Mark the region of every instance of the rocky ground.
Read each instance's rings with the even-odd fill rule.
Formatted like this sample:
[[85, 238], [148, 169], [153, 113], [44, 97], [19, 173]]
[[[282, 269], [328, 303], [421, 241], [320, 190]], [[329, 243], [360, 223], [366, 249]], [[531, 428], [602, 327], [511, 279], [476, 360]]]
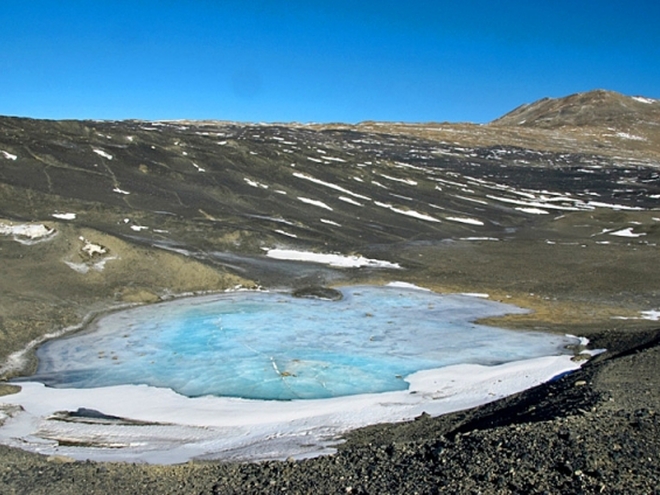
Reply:
[[[498, 318], [492, 323], [513, 328], [533, 328], [589, 336], [594, 346], [609, 349], [576, 373], [497, 403], [439, 418], [422, 417], [408, 424], [375, 426], [352, 433], [336, 455], [303, 461], [236, 464], [195, 462], [177, 467], [70, 462], [0, 446], [0, 492], [10, 493], [660, 493], [658, 416], [658, 323], [655, 311], [660, 310], [660, 161], [658, 101], [601, 91], [525, 106], [485, 127], [466, 124], [251, 125], [217, 122], [61, 122], [0, 118], [0, 356], [5, 380], [34, 368], [29, 352], [20, 360], [15, 353], [37, 344], [47, 334], [81, 326], [95, 314], [131, 304], [153, 302], [178, 295], [258, 285], [299, 290], [342, 283], [405, 280], [442, 292], [478, 292], [534, 310], [530, 314]], [[340, 268], [268, 258], [268, 250], [278, 248], [362, 256], [400, 264], [401, 269]], [[2, 383], [0, 390], [10, 392], [13, 385]]]

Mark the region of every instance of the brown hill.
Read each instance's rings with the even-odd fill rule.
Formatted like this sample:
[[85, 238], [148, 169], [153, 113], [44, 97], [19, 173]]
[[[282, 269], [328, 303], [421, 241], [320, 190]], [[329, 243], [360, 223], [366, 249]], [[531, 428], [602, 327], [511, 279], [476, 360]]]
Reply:
[[545, 98], [530, 104], [524, 104], [492, 122], [493, 124], [543, 128], [549, 129], [567, 126], [605, 126], [621, 129], [644, 127], [648, 125], [660, 125], [660, 100], [636, 96], [627, 96], [613, 91], [596, 90], [587, 92], [575, 94], [560, 98]]

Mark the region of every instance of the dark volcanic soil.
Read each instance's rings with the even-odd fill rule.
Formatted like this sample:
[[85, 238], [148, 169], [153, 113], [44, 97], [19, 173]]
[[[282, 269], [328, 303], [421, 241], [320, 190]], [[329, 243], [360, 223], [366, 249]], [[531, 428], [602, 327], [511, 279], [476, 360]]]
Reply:
[[[496, 325], [570, 333], [590, 337], [593, 347], [609, 349], [575, 373], [496, 403], [438, 418], [421, 417], [411, 423], [374, 426], [351, 433], [336, 455], [303, 461], [232, 464], [193, 462], [178, 467], [77, 462], [0, 447], [0, 494], [161, 493], [660, 493], [659, 377], [660, 331], [647, 312], [660, 309], [660, 151], [657, 130], [658, 102], [644, 102], [604, 91], [526, 106], [491, 126], [364, 123], [356, 126], [246, 125], [218, 122], [58, 122], [0, 117], [0, 364], [4, 380], [30, 370], [34, 361], [8, 359], [53, 331], [80, 327], [94, 314], [131, 304], [154, 302], [178, 295], [245, 287], [288, 288], [304, 297], [333, 297], [332, 285], [403, 280], [441, 292], [476, 292], [534, 310], [528, 314], [493, 319]], [[272, 248], [358, 255], [400, 264], [401, 269], [341, 268], [266, 258]], [[50, 234], [35, 238], [19, 233], [25, 225], [39, 226]], [[13, 386], [0, 381], [0, 394], [11, 393]]]

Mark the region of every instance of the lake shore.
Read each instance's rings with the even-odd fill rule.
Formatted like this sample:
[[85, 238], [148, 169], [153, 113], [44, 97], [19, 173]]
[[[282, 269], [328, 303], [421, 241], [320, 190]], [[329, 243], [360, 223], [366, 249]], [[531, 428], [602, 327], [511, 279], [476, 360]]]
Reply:
[[411, 423], [375, 426], [353, 432], [335, 455], [297, 461], [241, 463], [194, 462], [175, 466], [154, 466], [139, 464], [83, 462], [69, 463], [66, 457], [38, 456], [6, 447], [0, 447], [4, 468], [0, 476], [0, 484], [7, 493], [134, 493], [137, 486], [144, 493], [277, 493], [285, 490], [289, 493], [402, 493], [467, 492], [478, 490], [484, 493], [561, 493], [581, 491], [585, 493], [647, 493], [657, 489], [660, 478], [653, 454], [658, 449], [660, 426], [657, 415], [658, 396], [643, 392], [653, 388], [656, 379], [655, 366], [660, 362], [659, 331], [637, 334], [638, 346], [623, 344], [632, 340], [625, 336], [620, 338], [621, 346], [595, 358], [573, 374], [494, 403], [436, 418], [423, 415]]

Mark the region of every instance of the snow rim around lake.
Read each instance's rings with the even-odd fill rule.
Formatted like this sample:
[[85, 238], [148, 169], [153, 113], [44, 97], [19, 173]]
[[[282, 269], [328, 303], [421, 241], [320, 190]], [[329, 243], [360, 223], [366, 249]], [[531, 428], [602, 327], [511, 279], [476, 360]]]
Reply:
[[[142, 385], [124, 385], [91, 389], [56, 389], [34, 382], [22, 382], [20, 393], [0, 398], [0, 443], [45, 455], [62, 455], [78, 460], [175, 464], [196, 460], [212, 460], [254, 462], [268, 460], [301, 459], [334, 453], [344, 434], [351, 430], [373, 424], [409, 421], [423, 414], [437, 416], [482, 405], [533, 387], [579, 368], [582, 363], [567, 355], [542, 357], [492, 366], [463, 364], [416, 372], [404, 378], [409, 384], [408, 390], [308, 400], [272, 401], [209, 396], [190, 398], [177, 394], [173, 390]], [[62, 418], [62, 411], [75, 412], [81, 408], [101, 412], [104, 418], [69, 421]]]

